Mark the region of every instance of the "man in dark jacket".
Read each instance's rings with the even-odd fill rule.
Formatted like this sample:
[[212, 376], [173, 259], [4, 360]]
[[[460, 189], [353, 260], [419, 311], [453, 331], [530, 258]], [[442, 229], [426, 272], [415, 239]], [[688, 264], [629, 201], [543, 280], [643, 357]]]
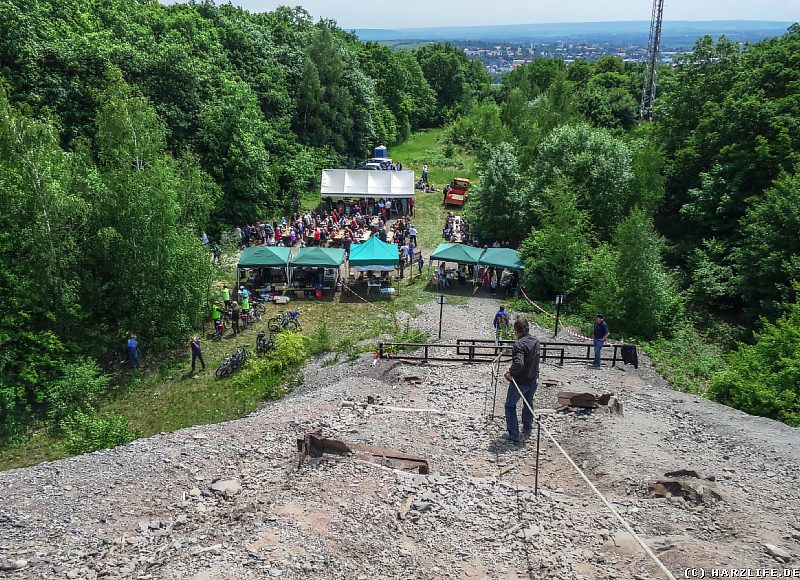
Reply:
[[594, 350], [594, 368], [601, 368], [601, 363], [602, 349], [610, 334], [610, 331], [607, 323], [606, 323], [602, 314], [597, 314], [595, 320], [593, 336]]
[[205, 370], [206, 366], [203, 358], [200, 341], [197, 337], [193, 337], [190, 342], [191, 354], [192, 355], [191, 372], [194, 373], [196, 366], [196, 360], [199, 360], [202, 366], [202, 370]]
[[520, 393], [512, 381], [512, 377], [517, 384], [528, 405], [523, 405], [522, 414], [523, 434], [531, 433], [534, 417], [532, 412], [534, 396], [538, 385], [540, 348], [539, 340], [529, 334], [529, 324], [527, 320], [519, 318], [514, 321], [514, 330], [517, 339], [512, 348], [512, 363], [505, 377], [509, 382], [509, 386], [505, 406], [505, 413], [509, 440], [515, 443], [520, 443], [520, 434], [516, 408], [520, 398]]

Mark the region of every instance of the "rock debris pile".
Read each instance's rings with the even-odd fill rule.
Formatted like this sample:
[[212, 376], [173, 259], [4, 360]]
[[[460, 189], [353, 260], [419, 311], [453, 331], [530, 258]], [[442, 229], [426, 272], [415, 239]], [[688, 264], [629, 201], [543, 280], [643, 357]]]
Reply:
[[[242, 420], [167, 433], [111, 450], [0, 474], [0, 570], [14, 578], [417, 578], [657, 578], [658, 570], [543, 434], [540, 444], [539, 496], [535, 495], [536, 435], [519, 447], [503, 440], [504, 385], [494, 395], [489, 364], [414, 365], [384, 361], [373, 367], [368, 357], [330, 367], [317, 360], [304, 369], [305, 384], [290, 396]], [[800, 559], [800, 457], [798, 431], [670, 390], [645, 362], [639, 370], [546, 365], [543, 372], [561, 383], [541, 387], [536, 399], [542, 422], [622, 515], [677, 576], [687, 567], [791, 569]], [[315, 429], [344, 443], [382, 446], [426, 458], [430, 474], [409, 473], [346, 456], [309, 457], [298, 468], [297, 439]], [[444, 339], [487, 336], [496, 302], [473, 298], [464, 306], [450, 306]], [[624, 405], [623, 416], [583, 410], [555, 413], [559, 390], [614, 394]], [[431, 331], [438, 323], [438, 305], [426, 305], [416, 323]]]

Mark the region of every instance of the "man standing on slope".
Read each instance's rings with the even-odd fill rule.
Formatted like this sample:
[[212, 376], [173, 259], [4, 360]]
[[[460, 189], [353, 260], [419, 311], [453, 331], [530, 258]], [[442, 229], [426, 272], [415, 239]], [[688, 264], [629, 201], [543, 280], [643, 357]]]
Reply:
[[195, 374], [196, 362], [198, 359], [202, 366], [202, 370], [206, 370], [206, 366], [203, 358], [200, 341], [197, 337], [193, 337], [190, 342], [191, 354], [192, 358], [191, 367], [191, 372]]
[[594, 368], [601, 368], [601, 363], [602, 348], [610, 333], [609, 328], [602, 314], [597, 314], [595, 320], [593, 337], [594, 345]]
[[523, 404], [522, 412], [523, 434], [527, 435], [531, 433], [534, 417], [532, 410], [534, 396], [538, 385], [540, 348], [539, 340], [529, 334], [529, 324], [527, 320], [518, 317], [514, 323], [514, 330], [517, 339], [512, 348], [512, 363], [508, 371], [504, 375], [509, 384], [505, 406], [505, 413], [509, 440], [514, 443], [520, 443], [520, 434], [516, 407], [520, 397], [520, 390], [527, 404]]
[[132, 368], [140, 368], [140, 360], [138, 347], [139, 345], [137, 338], [135, 334], [131, 334], [127, 341], [127, 359], [130, 364]]

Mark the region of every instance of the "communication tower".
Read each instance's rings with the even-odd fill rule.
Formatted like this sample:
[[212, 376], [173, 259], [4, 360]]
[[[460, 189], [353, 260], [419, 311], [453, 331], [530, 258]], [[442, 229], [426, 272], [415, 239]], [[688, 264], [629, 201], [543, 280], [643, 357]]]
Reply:
[[644, 77], [640, 114], [640, 120], [652, 120], [653, 110], [653, 103], [656, 97], [658, 56], [659, 56], [662, 27], [664, 0], [653, 0], [652, 12], [649, 36], [647, 57], [645, 62]]

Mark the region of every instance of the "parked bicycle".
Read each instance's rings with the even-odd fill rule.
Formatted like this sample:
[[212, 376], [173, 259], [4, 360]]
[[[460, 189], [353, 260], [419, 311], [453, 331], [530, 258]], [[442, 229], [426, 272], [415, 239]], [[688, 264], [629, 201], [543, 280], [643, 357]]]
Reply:
[[213, 340], [217, 341], [221, 340], [227, 331], [227, 326], [222, 319], [214, 320], [214, 331], [212, 337]]
[[260, 321], [266, 313], [266, 307], [264, 301], [257, 301], [253, 303], [251, 310], [252, 317], [256, 320]]
[[253, 304], [250, 309], [246, 312], [241, 312], [241, 322], [242, 326], [246, 327], [252, 324], [259, 322], [262, 318], [265, 311], [263, 305]]
[[290, 331], [300, 331], [302, 330], [299, 319], [299, 312], [295, 311], [281, 314], [271, 319], [267, 322], [268, 329], [272, 332], [281, 332], [285, 330]]
[[274, 338], [274, 334], [270, 333], [268, 336], [263, 330], [259, 332], [256, 341], [256, 353], [259, 355], [264, 355], [274, 348], [275, 344]]
[[223, 378], [229, 376], [242, 369], [251, 355], [247, 348], [243, 346], [242, 348], [234, 352], [226, 358], [220, 366], [215, 372], [215, 376], [218, 378]]

